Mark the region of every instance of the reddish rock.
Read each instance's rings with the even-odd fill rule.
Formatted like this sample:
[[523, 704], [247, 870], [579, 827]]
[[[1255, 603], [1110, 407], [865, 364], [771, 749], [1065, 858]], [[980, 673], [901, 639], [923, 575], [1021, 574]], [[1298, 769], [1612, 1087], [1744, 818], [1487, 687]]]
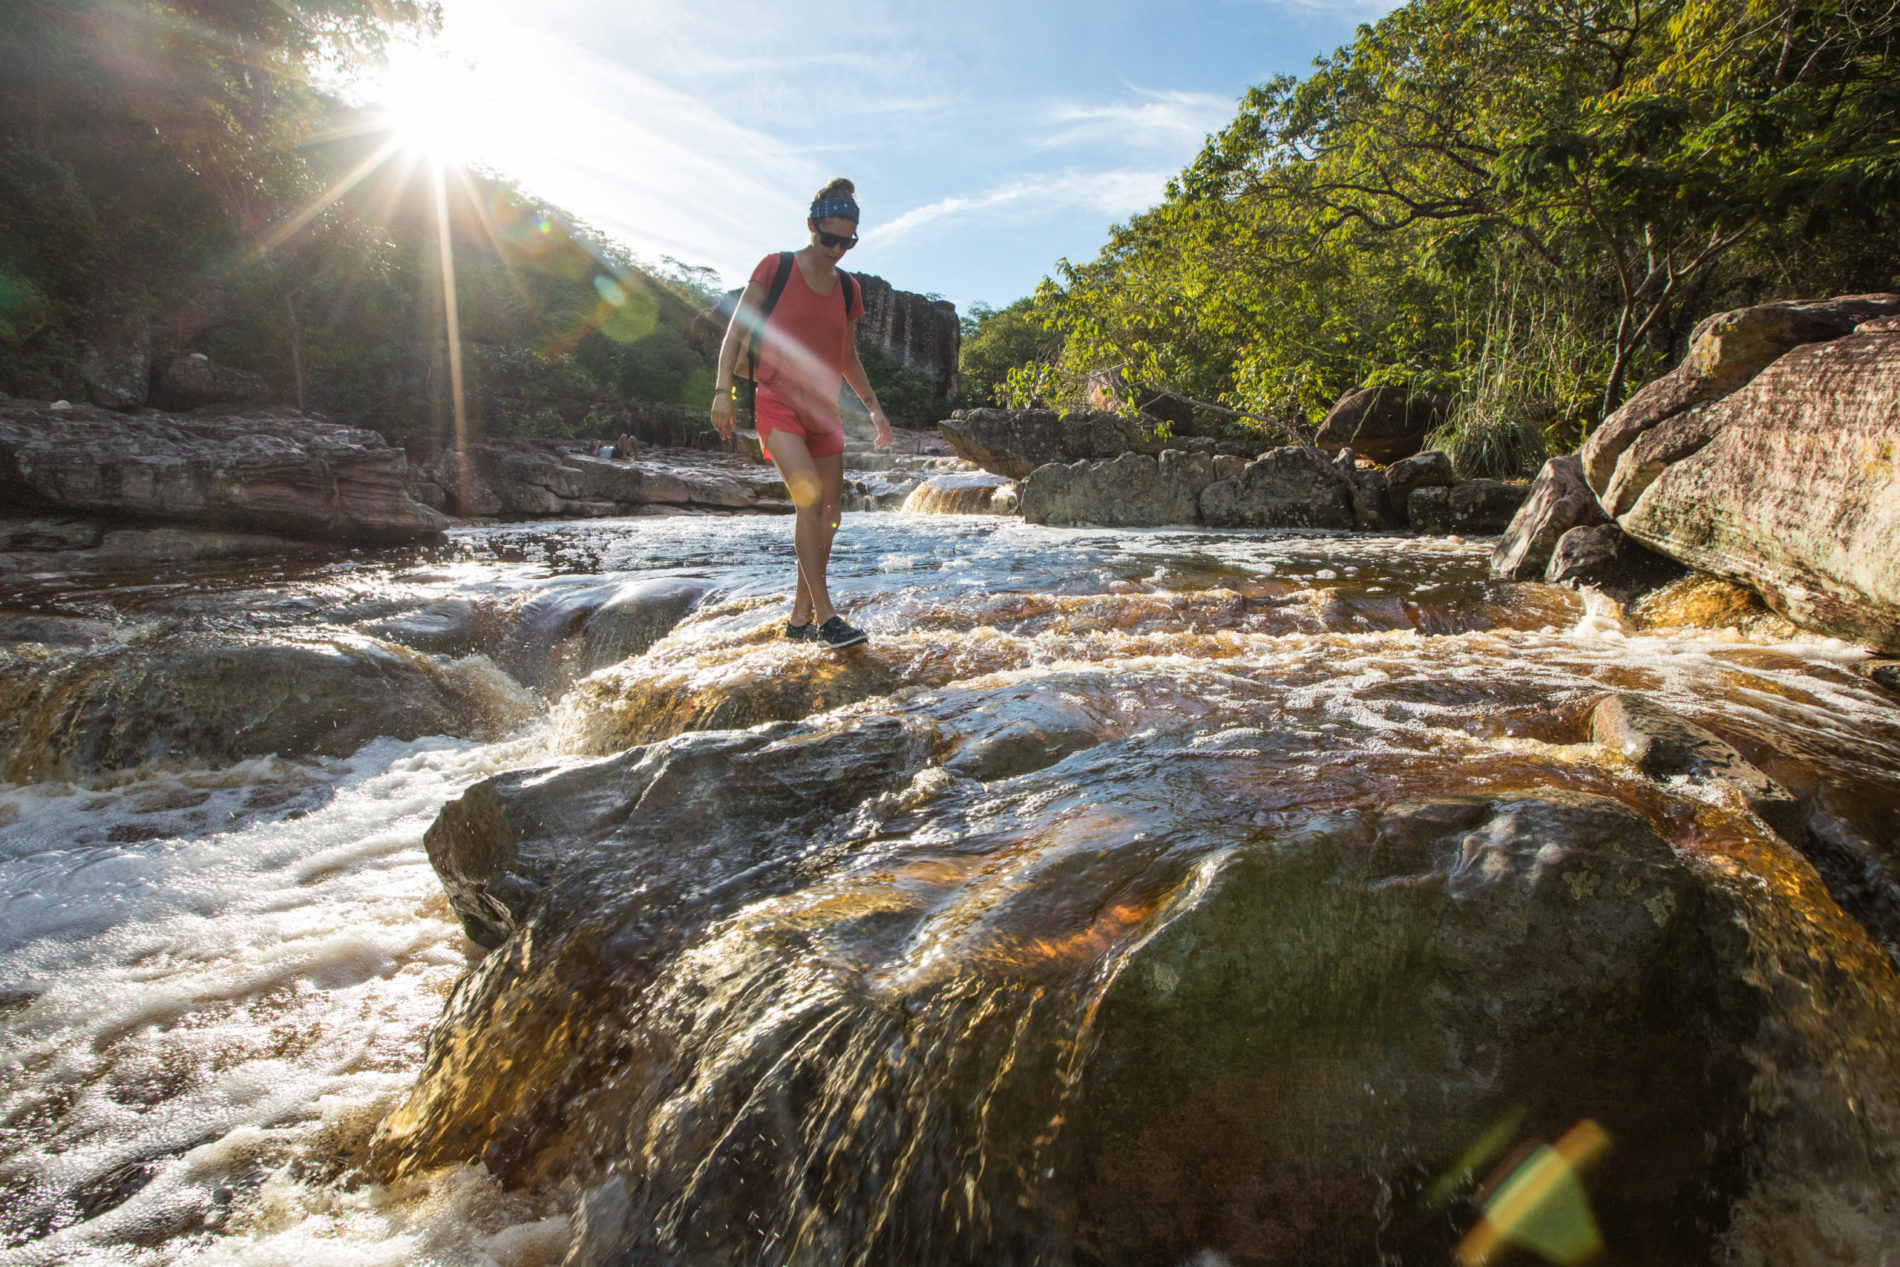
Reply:
[[1386, 464], [1419, 453], [1428, 434], [1445, 421], [1450, 401], [1437, 393], [1410, 390], [1403, 387], [1352, 388], [1330, 410], [1314, 441], [1321, 448], [1336, 450], [1350, 446], [1358, 455]]

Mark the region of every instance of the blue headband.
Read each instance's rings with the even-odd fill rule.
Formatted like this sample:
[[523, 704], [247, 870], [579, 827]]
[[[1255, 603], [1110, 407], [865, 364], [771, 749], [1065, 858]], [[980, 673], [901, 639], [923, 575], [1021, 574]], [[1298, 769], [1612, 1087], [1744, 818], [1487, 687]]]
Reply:
[[849, 197], [818, 198], [811, 204], [809, 218], [815, 220], [835, 217], [848, 219], [855, 224], [859, 223], [860, 215], [858, 205]]

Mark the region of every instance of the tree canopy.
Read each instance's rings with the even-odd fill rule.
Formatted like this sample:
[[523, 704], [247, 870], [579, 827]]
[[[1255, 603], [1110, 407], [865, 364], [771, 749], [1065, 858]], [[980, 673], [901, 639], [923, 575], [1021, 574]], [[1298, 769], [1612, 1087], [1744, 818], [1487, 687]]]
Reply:
[[1062, 336], [1054, 391], [1074, 403], [1112, 376], [1126, 398], [1161, 387], [1279, 417], [1311, 418], [1352, 384], [1400, 383], [1457, 393], [1453, 428], [1532, 431], [1519, 446], [1480, 443], [1470, 452], [1535, 457], [1544, 442], [1569, 443], [1680, 350], [1693, 323], [1708, 312], [1768, 298], [1895, 287], [1900, 269], [1900, 2], [1883, 0], [1411, 0], [1317, 63], [1305, 78], [1280, 77], [1254, 88], [1156, 207], [1115, 228], [1096, 260], [1062, 264], [1034, 300], [1034, 316]]

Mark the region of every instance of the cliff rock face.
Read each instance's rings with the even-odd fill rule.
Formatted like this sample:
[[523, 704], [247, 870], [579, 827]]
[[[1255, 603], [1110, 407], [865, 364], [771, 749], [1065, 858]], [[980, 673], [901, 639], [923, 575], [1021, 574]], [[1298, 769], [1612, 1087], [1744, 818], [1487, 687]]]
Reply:
[[1866, 322], [1848, 338], [1804, 344], [1781, 356], [1733, 394], [1696, 406], [1650, 430], [1621, 454], [1607, 489], [1623, 530], [1653, 549], [1703, 571], [1748, 584], [1798, 626], [1900, 652], [1900, 393], [1900, 318]]
[[961, 330], [956, 309], [951, 302], [893, 288], [887, 281], [874, 275], [853, 273], [862, 288], [865, 311], [856, 331], [860, 348], [881, 347], [898, 367], [928, 370], [937, 376], [937, 397], [947, 412], [957, 393]]
[[106, 517], [180, 521], [196, 527], [235, 527], [330, 540], [404, 540], [437, 534], [449, 525], [445, 516], [413, 499], [406, 487], [406, 455], [376, 434], [282, 408], [129, 417], [92, 408], [17, 403], [0, 408], [0, 498], [11, 505]]

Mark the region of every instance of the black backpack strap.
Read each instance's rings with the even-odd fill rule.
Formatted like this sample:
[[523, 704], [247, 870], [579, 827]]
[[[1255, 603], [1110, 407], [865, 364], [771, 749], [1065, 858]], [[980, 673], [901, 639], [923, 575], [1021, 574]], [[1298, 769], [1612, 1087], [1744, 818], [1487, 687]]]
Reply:
[[766, 324], [789, 280], [791, 270], [795, 263], [793, 252], [783, 250], [779, 255], [779, 263], [748, 340], [748, 378], [755, 380], [761, 344]]
[[851, 310], [855, 302], [856, 285], [853, 278], [843, 270], [837, 270], [844, 295], [846, 316], [849, 322]]

